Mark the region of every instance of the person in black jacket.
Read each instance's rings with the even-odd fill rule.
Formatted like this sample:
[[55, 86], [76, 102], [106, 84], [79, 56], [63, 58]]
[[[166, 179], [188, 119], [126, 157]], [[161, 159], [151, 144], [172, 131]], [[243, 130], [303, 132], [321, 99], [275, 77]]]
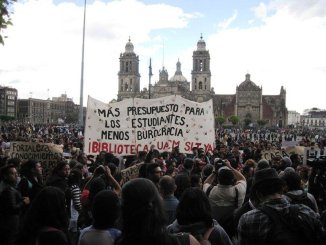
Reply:
[[17, 241], [16, 245], [36, 245], [34, 244], [43, 245], [69, 245], [70, 241], [68, 235], [68, 218], [65, 206], [65, 194], [58, 187], [47, 186], [41, 190], [32, 202], [22, 222], [22, 224]]
[[18, 176], [17, 171], [14, 165], [7, 165], [1, 170], [2, 180], [0, 184], [0, 238], [1, 244], [7, 245], [8, 244], [15, 244], [15, 240], [18, 232], [19, 226], [20, 214], [23, 207], [29, 204], [30, 200], [29, 197], [22, 197], [20, 193], [16, 189], [17, 182]]
[[43, 170], [42, 166], [40, 162], [32, 159], [22, 163], [20, 173], [21, 179], [19, 183], [18, 184], [18, 189], [22, 195], [23, 196], [29, 197], [32, 202], [34, 198], [40, 191], [43, 187]]

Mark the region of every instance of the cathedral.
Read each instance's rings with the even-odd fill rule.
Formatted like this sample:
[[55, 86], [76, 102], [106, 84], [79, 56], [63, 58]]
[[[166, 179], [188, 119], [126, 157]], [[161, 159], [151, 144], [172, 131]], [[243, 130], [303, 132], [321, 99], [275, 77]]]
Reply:
[[176, 73], [169, 79], [167, 70], [163, 66], [159, 73], [159, 79], [154, 85], [150, 84], [148, 89], [140, 90], [139, 56], [134, 51], [134, 47], [129, 38], [125, 48], [125, 52], [120, 54], [120, 69], [118, 73], [119, 84], [118, 95], [118, 101], [128, 98], [157, 98], [175, 94], [193, 101], [201, 102], [213, 99], [214, 112], [215, 117], [225, 117], [225, 124], [230, 124], [227, 119], [231, 116], [236, 116], [240, 119], [240, 123], [243, 125], [245, 121], [250, 123], [250, 125], [256, 125], [260, 122], [267, 126], [274, 126], [283, 127], [287, 125], [286, 92], [282, 85], [279, 95], [262, 95], [262, 87], [257, 86], [250, 78], [250, 74], [245, 74], [245, 79], [240, 85], [236, 87], [236, 93], [228, 95], [224, 94], [215, 94], [211, 81], [210, 58], [209, 52], [206, 48], [206, 44], [201, 35], [197, 44], [197, 48], [193, 53], [193, 66], [191, 74], [191, 84], [182, 74], [180, 60], [176, 64]]

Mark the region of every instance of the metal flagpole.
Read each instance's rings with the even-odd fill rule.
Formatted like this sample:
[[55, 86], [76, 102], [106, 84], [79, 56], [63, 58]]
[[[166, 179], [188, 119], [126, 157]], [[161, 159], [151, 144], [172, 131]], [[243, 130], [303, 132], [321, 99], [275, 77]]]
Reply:
[[151, 97], [151, 77], [153, 76], [152, 71], [151, 59], [150, 57], [149, 71], [149, 100]]
[[80, 126], [84, 126], [83, 115], [83, 95], [84, 77], [84, 50], [85, 34], [85, 30], [86, 12], [86, 0], [84, 2], [84, 10], [83, 25], [83, 29], [82, 46], [82, 54], [81, 69], [81, 73], [80, 90], [80, 100], [79, 117], [79, 124]]

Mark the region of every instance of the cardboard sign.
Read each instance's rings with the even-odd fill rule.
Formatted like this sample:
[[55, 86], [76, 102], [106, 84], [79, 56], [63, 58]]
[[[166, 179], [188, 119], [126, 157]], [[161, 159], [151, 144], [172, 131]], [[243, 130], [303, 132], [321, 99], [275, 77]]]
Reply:
[[133, 98], [110, 104], [106, 104], [88, 96], [88, 101], [85, 128], [85, 146], [84, 150], [86, 154], [97, 154], [101, 151], [106, 151], [118, 155], [126, 155], [135, 154], [140, 151], [149, 151], [152, 145], [161, 152], [166, 151], [170, 151], [175, 147], [179, 147], [180, 153], [191, 153], [193, 147], [203, 148], [206, 151], [213, 151], [215, 141], [214, 120], [212, 100], [203, 103], [199, 103], [187, 100], [177, 95], [170, 96], [156, 99], [143, 99]]
[[137, 178], [139, 175], [139, 171], [140, 167], [145, 163], [137, 163], [139, 164], [135, 164], [135, 165], [125, 169], [121, 170], [122, 183], [125, 183], [132, 179]]
[[24, 161], [31, 159], [38, 161], [42, 163], [43, 171], [43, 176], [47, 176], [56, 165], [58, 160], [62, 159], [63, 155], [63, 150], [61, 145], [57, 145], [50, 143], [28, 142], [11, 142], [9, 154], [11, 158], [17, 158]]
[[288, 147], [284, 149], [280, 150], [266, 150], [262, 151], [262, 158], [267, 160], [271, 160], [275, 157], [283, 157], [287, 156], [288, 157], [292, 154], [297, 154], [303, 156], [304, 151], [304, 147], [300, 146], [291, 146], [293, 147]]

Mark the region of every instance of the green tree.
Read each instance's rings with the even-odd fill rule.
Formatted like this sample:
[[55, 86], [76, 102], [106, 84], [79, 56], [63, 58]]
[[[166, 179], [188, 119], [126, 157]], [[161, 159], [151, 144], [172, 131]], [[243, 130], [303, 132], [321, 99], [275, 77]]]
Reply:
[[229, 117], [228, 120], [230, 122], [234, 125], [237, 125], [239, 123], [240, 119], [238, 116], [233, 115]]
[[222, 116], [217, 116], [215, 119], [216, 124], [218, 124], [220, 126], [225, 123], [225, 118]]
[[11, 12], [10, 11], [10, 5], [17, 1], [15, 0], [0, 0], [0, 44], [4, 45], [4, 38], [5, 38], [2, 33], [3, 33], [3, 30], [7, 29], [8, 26], [12, 24], [10, 16]]

